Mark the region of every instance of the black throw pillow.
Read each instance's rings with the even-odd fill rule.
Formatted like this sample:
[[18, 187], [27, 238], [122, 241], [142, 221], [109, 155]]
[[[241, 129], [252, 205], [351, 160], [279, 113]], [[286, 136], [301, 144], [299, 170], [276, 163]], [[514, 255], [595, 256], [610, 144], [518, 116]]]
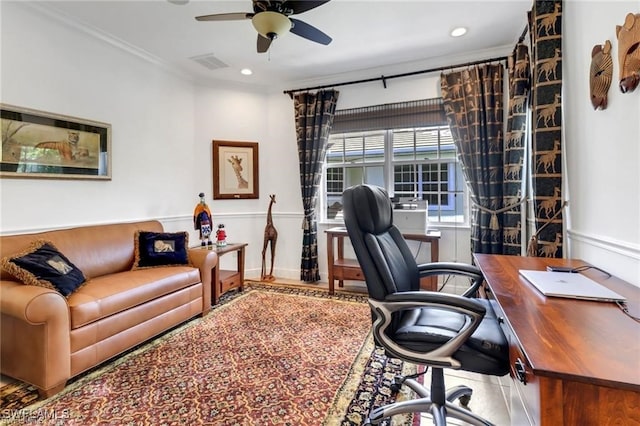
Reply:
[[11, 256], [3, 258], [1, 262], [2, 268], [25, 284], [43, 287], [56, 290], [65, 297], [69, 296], [86, 282], [84, 274], [49, 241], [37, 240], [24, 252]]
[[144, 231], [137, 231], [135, 237], [135, 254], [133, 270], [138, 269], [165, 266], [190, 265], [188, 254], [188, 232], [167, 233], [163, 233]]

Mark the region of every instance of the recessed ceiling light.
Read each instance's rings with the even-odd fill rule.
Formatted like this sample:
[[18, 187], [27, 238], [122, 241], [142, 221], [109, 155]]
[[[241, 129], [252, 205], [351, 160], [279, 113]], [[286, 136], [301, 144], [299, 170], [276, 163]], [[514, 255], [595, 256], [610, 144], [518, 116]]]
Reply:
[[467, 33], [467, 28], [463, 27], [457, 27], [452, 30], [450, 34], [453, 37], [458, 37], [462, 36]]
[[240, 74], [246, 75], [250, 75], [252, 74], [252, 70], [247, 68], [243, 68], [240, 72], [242, 73]]

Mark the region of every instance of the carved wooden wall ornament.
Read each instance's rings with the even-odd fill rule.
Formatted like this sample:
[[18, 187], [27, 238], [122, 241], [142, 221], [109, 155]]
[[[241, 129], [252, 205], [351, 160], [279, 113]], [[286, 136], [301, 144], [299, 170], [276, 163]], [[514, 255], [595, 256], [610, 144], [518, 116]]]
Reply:
[[629, 13], [626, 17], [623, 26], [616, 25], [616, 34], [618, 41], [618, 56], [620, 72], [620, 81], [619, 86], [622, 93], [630, 92], [634, 90], [640, 81], [640, 14]]
[[612, 45], [610, 41], [606, 40], [604, 45], [595, 45], [592, 50], [592, 58], [590, 70], [590, 90], [591, 102], [595, 110], [599, 108], [603, 110], [607, 108], [608, 101], [607, 96], [612, 81], [613, 65], [611, 54]]

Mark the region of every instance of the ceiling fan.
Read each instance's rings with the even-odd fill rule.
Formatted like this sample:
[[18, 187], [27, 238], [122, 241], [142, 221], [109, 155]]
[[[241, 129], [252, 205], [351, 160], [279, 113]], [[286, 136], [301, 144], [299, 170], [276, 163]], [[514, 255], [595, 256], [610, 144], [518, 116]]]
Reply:
[[246, 12], [216, 14], [199, 16], [194, 19], [201, 21], [226, 21], [251, 19], [253, 25], [258, 32], [257, 43], [257, 53], [267, 52], [273, 40], [288, 31], [301, 37], [327, 46], [333, 40], [328, 35], [311, 25], [289, 16], [302, 13], [322, 5], [331, 0], [316, 1], [298, 0], [253, 0], [253, 13]]

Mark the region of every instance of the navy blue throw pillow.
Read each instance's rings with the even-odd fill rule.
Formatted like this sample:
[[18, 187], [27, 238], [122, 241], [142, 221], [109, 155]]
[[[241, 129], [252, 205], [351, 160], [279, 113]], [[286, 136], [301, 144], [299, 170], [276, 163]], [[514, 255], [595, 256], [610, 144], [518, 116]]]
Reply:
[[190, 265], [187, 249], [188, 249], [188, 232], [167, 233], [163, 233], [144, 231], [137, 231], [135, 238], [135, 255], [134, 264], [132, 269], [138, 269], [165, 266]]
[[70, 295], [86, 282], [84, 274], [50, 242], [38, 239], [25, 252], [2, 259], [2, 268], [20, 280], [25, 284], [38, 286], [56, 290], [66, 297]]

